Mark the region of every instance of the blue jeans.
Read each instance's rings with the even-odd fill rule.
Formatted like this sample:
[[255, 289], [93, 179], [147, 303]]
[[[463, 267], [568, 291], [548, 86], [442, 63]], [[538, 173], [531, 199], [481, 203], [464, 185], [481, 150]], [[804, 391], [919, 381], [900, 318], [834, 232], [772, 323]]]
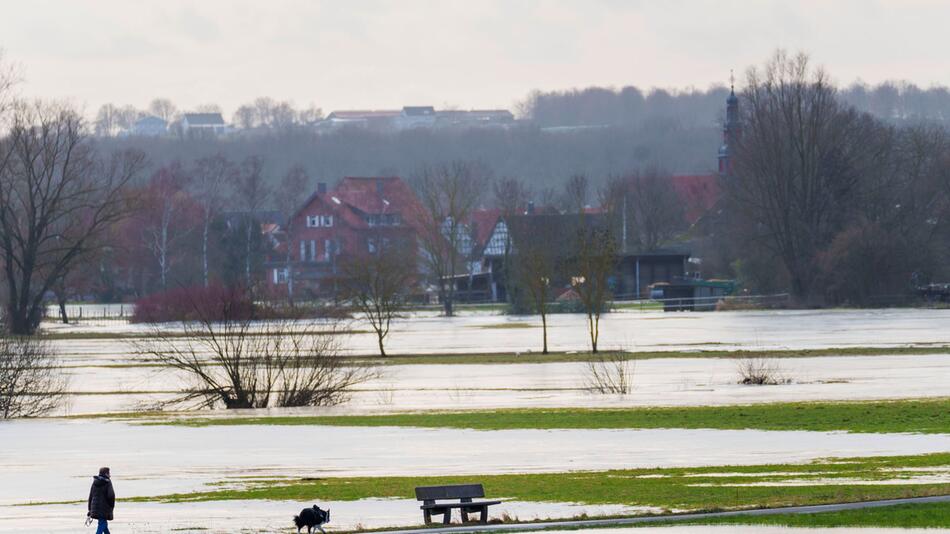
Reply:
[[98, 526], [96, 534], [110, 534], [108, 527], [108, 521], [105, 519], [98, 519]]

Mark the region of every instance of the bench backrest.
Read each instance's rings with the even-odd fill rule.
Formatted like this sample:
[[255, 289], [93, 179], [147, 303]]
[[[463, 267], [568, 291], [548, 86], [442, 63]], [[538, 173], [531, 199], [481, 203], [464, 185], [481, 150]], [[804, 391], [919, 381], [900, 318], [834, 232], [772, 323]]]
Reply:
[[461, 485], [431, 486], [415, 488], [416, 498], [421, 501], [430, 501], [448, 499], [459, 499], [484, 498], [484, 490], [482, 484], [463, 484]]

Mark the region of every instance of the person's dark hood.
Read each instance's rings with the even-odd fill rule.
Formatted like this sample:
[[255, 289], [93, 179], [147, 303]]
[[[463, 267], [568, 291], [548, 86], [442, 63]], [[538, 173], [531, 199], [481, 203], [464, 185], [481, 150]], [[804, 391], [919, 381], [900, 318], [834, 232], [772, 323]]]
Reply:
[[94, 476], [93, 486], [99, 487], [112, 483], [109, 477], [98, 475]]

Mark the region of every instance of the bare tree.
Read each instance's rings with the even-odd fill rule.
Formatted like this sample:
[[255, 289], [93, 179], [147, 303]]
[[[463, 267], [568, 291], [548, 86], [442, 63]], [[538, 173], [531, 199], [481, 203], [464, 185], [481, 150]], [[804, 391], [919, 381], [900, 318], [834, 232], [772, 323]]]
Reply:
[[[553, 284], [560, 274], [559, 269], [560, 259], [558, 258], [556, 245], [562, 237], [555, 234], [554, 228], [531, 224], [531, 232], [519, 231], [520, 235], [525, 236], [518, 243], [511, 256], [514, 264], [513, 273], [518, 285], [526, 291], [536, 312], [540, 315], [542, 326], [542, 354], [548, 354], [547, 314]], [[509, 225], [517, 225], [520, 221], [509, 218]]]
[[234, 113], [232, 120], [239, 128], [248, 129], [255, 127], [258, 123], [257, 113], [254, 107], [249, 105], [242, 105]]
[[206, 288], [209, 284], [209, 235], [212, 222], [224, 199], [223, 191], [228, 179], [233, 177], [235, 170], [233, 164], [220, 153], [216, 155], [202, 158], [196, 162], [191, 183], [195, 193], [195, 197], [201, 209], [202, 215], [202, 267], [203, 281]]
[[574, 238], [573, 256], [570, 269], [572, 287], [576, 292], [587, 316], [588, 328], [591, 344], [591, 351], [597, 354], [601, 315], [606, 309], [610, 295], [609, 280], [616, 266], [616, 242], [610, 227], [604, 220], [581, 215]]
[[806, 55], [789, 56], [779, 50], [761, 71], [752, 67], [748, 72], [746, 89], [743, 95], [742, 132], [735, 141], [736, 147], [732, 173], [724, 180], [725, 191], [734, 208], [747, 218], [750, 237], [762, 239], [781, 260], [789, 275], [793, 293], [800, 299], [809, 296], [817, 271], [815, 263], [817, 253], [828, 245], [838, 229], [857, 190], [861, 177], [879, 164], [887, 149], [874, 119], [843, 105], [823, 70], [812, 68]]
[[287, 281], [288, 299], [292, 306], [294, 302], [294, 287], [293, 248], [290, 240], [295, 231], [294, 224], [294, 216], [301, 205], [305, 202], [307, 193], [310, 187], [310, 179], [305, 168], [299, 165], [295, 165], [285, 175], [274, 195], [277, 206], [284, 220], [283, 227], [283, 232], [285, 236], [285, 267], [287, 274]]
[[21, 336], [1, 336], [0, 341], [0, 419], [41, 416], [46, 414], [60, 406], [63, 402], [66, 391], [66, 380], [57, 364], [55, 356], [49, 342], [35, 337]]
[[633, 387], [633, 379], [635, 368], [625, 351], [612, 351], [587, 361], [587, 388], [590, 393], [624, 395], [629, 394]]
[[789, 383], [791, 380], [785, 377], [778, 359], [765, 357], [751, 357], [741, 359], [736, 362], [736, 367], [739, 378], [738, 383], [746, 385], [773, 385]]
[[263, 160], [257, 156], [248, 156], [241, 164], [237, 176], [234, 193], [236, 203], [244, 213], [245, 239], [245, 283], [249, 290], [253, 287], [252, 272], [252, 254], [253, 232], [259, 231], [257, 218], [259, 210], [264, 206], [270, 195], [270, 191], [266, 184], [263, 174]]
[[13, 124], [7, 136], [0, 140], [0, 247], [7, 291], [7, 326], [13, 334], [32, 334], [39, 325], [44, 311], [44, 297], [82, 256], [96, 245], [98, 235], [129, 214], [129, 206], [122, 190], [142, 167], [144, 158], [139, 152], [122, 152], [103, 159], [87, 141], [82, 120], [75, 112], [62, 106], [20, 103], [14, 110]]
[[141, 111], [130, 105], [127, 105], [115, 110], [115, 127], [120, 131], [130, 131], [134, 125], [143, 115]]
[[468, 272], [468, 255], [471, 251], [472, 241], [468, 225], [472, 213], [479, 203], [489, 179], [487, 168], [477, 162], [455, 161], [449, 163], [427, 168], [415, 179], [416, 190], [420, 198], [423, 211], [420, 218], [423, 226], [419, 236], [430, 275], [436, 284], [445, 315], [452, 316], [455, 296], [456, 275]]
[[370, 324], [377, 336], [380, 355], [386, 356], [384, 341], [389, 333], [392, 320], [399, 317], [417, 274], [415, 270], [415, 258], [406, 252], [414, 248], [403, 243], [398, 246], [382, 237], [377, 237], [375, 251], [355, 256], [345, 257], [341, 262], [341, 277], [340, 282], [341, 294], [360, 312]]
[[587, 176], [583, 174], [574, 174], [568, 180], [565, 185], [562, 203], [565, 210], [570, 213], [583, 213], [588, 204], [588, 198], [590, 187], [589, 180]]
[[148, 110], [152, 115], [162, 119], [168, 123], [174, 121], [178, 114], [177, 108], [171, 100], [164, 98], [155, 98], [149, 105]]
[[[212, 407], [222, 405], [227, 409], [308, 406], [329, 406], [344, 403], [355, 386], [376, 376], [375, 368], [369, 366], [348, 364], [340, 355], [340, 334], [334, 325], [291, 319], [256, 322], [237, 309], [223, 309], [213, 313], [214, 318], [201, 312], [197, 321], [183, 322], [181, 326], [187, 336], [170, 335], [167, 329], [157, 328], [150, 339], [137, 344], [139, 349], [155, 357], [158, 361], [185, 373], [195, 381], [195, 385], [184, 392], [170, 404], [194, 404], [198, 407]], [[223, 299], [220, 305], [226, 308], [235, 304], [232, 299]], [[202, 302], [195, 310], [208, 310], [214, 307]]]
[[118, 111], [113, 104], [108, 103], [101, 106], [97, 112], [94, 127], [95, 135], [102, 137], [110, 137], [115, 135], [117, 128], [118, 116]]
[[161, 285], [163, 291], [168, 289], [168, 277], [175, 257], [173, 251], [192, 229], [188, 223], [186, 215], [191, 211], [192, 202], [186, 191], [190, 178], [178, 162], [169, 166], [161, 168], [152, 176], [141, 201], [142, 209], [140, 215], [144, 220], [141, 228], [144, 242], [152, 253], [158, 265]]
[[646, 252], [653, 252], [685, 230], [686, 222], [682, 201], [672, 184], [672, 177], [669, 173], [649, 167], [646, 171], [634, 173], [628, 176], [610, 179], [601, 194], [602, 204], [612, 218], [612, 222], [619, 231], [619, 247], [623, 250], [636, 250]]

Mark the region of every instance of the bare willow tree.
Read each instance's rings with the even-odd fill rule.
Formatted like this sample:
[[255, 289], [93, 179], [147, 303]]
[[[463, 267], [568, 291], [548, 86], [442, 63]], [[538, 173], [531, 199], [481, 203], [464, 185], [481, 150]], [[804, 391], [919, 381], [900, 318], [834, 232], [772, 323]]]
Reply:
[[570, 268], [571, 284], [578, 296], [587, 318], [592, 353], [597, 353], [600, 330], [600, 317], [606, 310], [610, 294], [609, 282], [617, 263], [617, 248], [615, 238], [610, 227], [603, 218], [581, 215], [575, 231], [573, 253]]
[[473, 242], [469, 227], [470, 217], [479, 204], [490, 178], [487, 168], [480, 163], [464, 161], [454, 161], [446, 164], [426, 168], [414, 179], [416, 191], [419, 197], [423, 212], [419, 217], [422, 227], [419, 238], [430, 275], [436, 284], [445, 315], [453, 316], [456, 276], [467, 272]]
[[608, 352], [587, 360], [587, 390], [592, 393], [625, 395], [630, 393], [633, 388], [633, 381], [635, 370], [635, 361], [631, 361], [627, 352], [622, 350]]
[[404, 246], [397, 246], [393, 243], [384, 244], [379, 238], [374, 252], [346, 257], [341, 262], [341, 272], [340, 283], [341, 295], [346, 299], [360, 312], [370, 324], [377, 337], [380, 356], [386, 356], [384, 342], [390, 331], [391, 322], [399, 316], [404, 307], [414, 281], [417, 277], [415, 258], [411, 253], [414, 247]]
[[283, 231], [285, 238], [285, 265], [287, 285], [287, 295], [290, 305], [294, 305], [294, 288], [293, 247], [290, 240], [295, 230], [295, 222], [294, 217], [297, 211], [306, 200], [307, 192], [310, 186], [310, 179], [305, 168], [297, 164], [289, 170], [282, 179], [279, 187], [274, 194], [277, 207], [283, 219]]
[[[170, 404], [200, 407], [223, 406], [228, 409], [307, 406], [330, 406], [345, 402], [355, 386], [376, 376], [375, 370], [370, 366], [350, 364], [340, 356], [340, 333], [335, 325], [295, 319], [256, 321], [244, 314], [242, 306], [236, 304], [233, 312], [227, 309], [212, 319], [208, 314], [201, 313], [197, 321], [183, 322], [181, 326], [186, 336], [172, 334], [166, 329], [156, 328], [150, 339], [137, 343], [138, 348], [170, 367], [186, 373], [195, 383]], [[207, 303], [194, 308], [208, 310]], [[233, 303], [221, 303], [227, 307]]]
[[31, 335], [38, 327], [44, 313], [44, 298], [57, 282], [98, 243], [97, 237], [129, 213], [129, 205], [122, 189], [142, 169], [144, 158], [141, 153], [129, 151], [115, 153], [108, 157], [100, 156], [87, 138], [82, 118], [74, 111], [61, 105], [17, 103], [13, 108], [10, 129], [0, 141], [0, 261], [3, 265], [7, 296], [5, 320], [10, 333]]
[[41, 416], [46, 414], [59, 407], [63, 403], [66, 391], [66, 379], [57, 365], [55, 355], [49, 342], [36, 337], [24, 336], [1, 336], [0, 341], [0, 419]]
[[209, 236], [212, 223], [224, 200], [224, 188], [228, 179], [233, 178], [235, 170], [233, 165], [226, 157], [219, 153], [215, 155], [202, 158], [196, 161], [192, 174], [191, 186], [194, 191], [194, 195], [201, 211], [202, 233], [202, 271], [204, 287], [209, 287]]
[[752, 238], [761, 239], [780, 258], [790, 277], [791, 289], [797, 298], [809, 297], [817, 271], [815, 267], [816, 255], [832, 241], [855, 197], [862, 176], [876, 167], [887, 151], [875, 119], [842, 104], [826, 74], [821, 68], [813, 68], [806, 54], [791, 56], [779, 50], [761, 70], [752, 67], [747, 73], [747, 86], [742, 99], [742, 131], [737, 140], [732, 172], [724, 180], [725, 191], [733, 206], [748, 220], [747, 231]]

